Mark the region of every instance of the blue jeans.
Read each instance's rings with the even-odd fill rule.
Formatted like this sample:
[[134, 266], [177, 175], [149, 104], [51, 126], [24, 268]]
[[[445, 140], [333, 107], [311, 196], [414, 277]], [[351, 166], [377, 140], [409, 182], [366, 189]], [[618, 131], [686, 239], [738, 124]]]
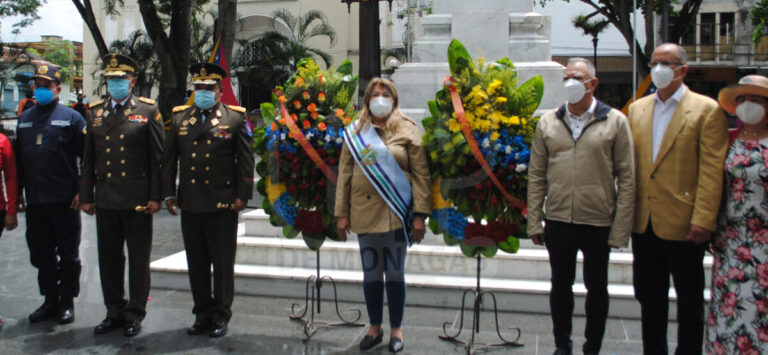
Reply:
[[370, 324], [376, 326], [382, 323], [384, 289], [386, 289], [390, 323], [391, 328], [401, 328], [405, 306], [406, 286], [404, 278], [404, 271], [407, 243], [402, 228], [385, 233], [379, 233], [359, 234], [358, 237], [364, 275], [363, 288]]

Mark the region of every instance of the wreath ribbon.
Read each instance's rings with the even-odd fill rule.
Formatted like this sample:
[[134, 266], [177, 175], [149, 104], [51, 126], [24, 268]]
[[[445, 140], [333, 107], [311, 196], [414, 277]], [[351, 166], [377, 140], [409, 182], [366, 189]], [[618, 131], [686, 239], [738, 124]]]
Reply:
[[293, 136], [314, 163], [332, 183], [333, 185], [337, 185], [337, 176], [324, 161], [305, 136], [290, 115], [289, 115], [284, 103], [285, 100], [283, 95], [279, 95], [280, 108], [282, 117], [285, 119], [286, 124]]
[[479, 146], [472, 132], [471, 126], [466, 118], [462, 100], [455, 86], [455, 82], [453, 78], [449, 77], [444, 80], [444, 84], [449, 90], [454, 110], [462, 132], [466, 140], [473, 155], [493, 183], [511, 204], [515, 207], [521, 210], [524, 216], [527, 212], [527, 208], [525, 203], [511, 195], [503, 186], [493, 172], [490, 166], [485, 159]]

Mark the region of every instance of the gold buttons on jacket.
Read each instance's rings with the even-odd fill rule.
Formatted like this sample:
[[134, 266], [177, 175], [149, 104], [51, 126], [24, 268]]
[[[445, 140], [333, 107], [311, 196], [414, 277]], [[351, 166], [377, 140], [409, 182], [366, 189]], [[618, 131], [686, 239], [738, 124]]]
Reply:
[[194, 183], [195, 185], [196, 181], [195, 179], [191, 179], [190, 181], [193, 185]]
[[120, 137], [120, 139], [124, 139], [125, 138], [124, 134], [122, 134], [118, 137]]
[[110, 153], [111, 149], [110, 148], [106, 148], [105, 152], [108, 153]]
[[191, 156], [192, 158], [196, 158], [196, 153], [192, 153]]
[[206, 153], [205, 156], [206, 158], [210, 158], [210, 154], [208, 153]]
[[193, 141], [193, 145], [196, 146], [198, 145], [198, 141]]
[[193, 166], [189, 169], [192, 171], [195, 171], [196, 170], [195, 166]]
[[112, 174], [111, 173], [107, 173], [106, 177], [107, 175], [107, 178], [111, 178]]
[[205, 184], [209, 184], [211, 182], [209, 180], [205, 180]]
[[124, 147], [120, 147], [120, 150], [121, 152], [124, 151]]
[[124, 159], [120, 161], [120, 164], [124, 165], [125, 164], [125, 160]]
[[206, 166], [205, 169], [205, 171], [210, 171], [210, 167], [208, 166]]
[[106, 166], [110, 166], [111, 164], [111, 162], [110, 161], [106, 161]]
[[126, 176], [126, 172], [121, 172], [121, 176], [125, 177]]
[[211, 140], [210, 139], [205, 142], [209, 145], [211, 144]]
[[105, 140], [109, 141], [110, 140], [110, 136], [106, 136], [105, 139]]

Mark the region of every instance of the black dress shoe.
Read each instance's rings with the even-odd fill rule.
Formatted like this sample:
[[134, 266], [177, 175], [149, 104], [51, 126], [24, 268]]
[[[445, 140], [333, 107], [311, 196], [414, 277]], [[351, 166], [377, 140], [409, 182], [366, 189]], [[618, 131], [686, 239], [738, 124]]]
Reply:
[[221, 321], [216, 321], [218, 322], [214, 322], [211, 330], [209, 335], [214, 338], [221, 337], [227, 334], [228, 330], [228, 326], [227, 322]]
[[204, 323], [200, 321], [195, 321], [195, 322], [192, 326], [187, 329], [187, 334], [190, 335], [199, 335], [203, 334], [209, 330], [210, 329], [210, 325], [208, 323]]
[[571, 355], [573, 354], [572, 350], [568, 349], [557, 348], [554, 353], [553, 355]]
[[58, 324], [68, 324], [73, 322], [75, 317], [74, 313], [74, 309], [71, 307], [67, 307], [62, 309], [56, 321], [57, 321]]
[[376, 346], [377, 345], [382, 342], [383, 336], [383, 330], [379, 330], [378, 334], [375, 337], [370, 335], [366, 335], [362, 340], [359, 345], [359, 349], [362, 350], [368, 350]]
[[121, 319], [115, 319], [107, 317], [98, 325], [94, 329], [94, 334], [100, 335], [105, 334], [111, 331], [119, 328], [123, 326], [125, 322]]
[[30, 323], [35, 323], [51, 319], [51, 318], [55, 317], [59, 314], [57, 305], [50, 303], [45, 303], [42, 305], [32, 313], [28, 316]]
[[141, 331], [142, 327], [141, 326], [141, 322], [138, 320], [131, 320], [126, 323], [124, 330], [123, 335], [127, 337], [132, 337], [138, 335]]
[[390, 340], [389, 347], [389, 351], [393, 353], [396, 353], [402, 351], [404, 347], [403, 342], [401, 338], [393, 337], [391, 337]]

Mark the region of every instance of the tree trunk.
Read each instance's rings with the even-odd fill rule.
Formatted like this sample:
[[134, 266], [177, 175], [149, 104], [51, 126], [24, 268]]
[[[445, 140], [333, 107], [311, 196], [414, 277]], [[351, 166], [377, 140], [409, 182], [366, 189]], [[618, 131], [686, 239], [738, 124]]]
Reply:
[[359, 41], [359, 76], [360, 80], [358, 92], [360, 107], [364, 106], [362, 100], [366, 88], [368, 84], [373, 78], [381, 75], [381, 55], [379, 25], [379, 1], [364, 1], [359, 3], [359, 28], [360, 32]]
[[218, 17], [216, 29], [216, 33], [214, 35], [214, 42], [220, 37], [226, 58], [228, 63], [232, 63], [232, 58], [231, 56], [235, 40], [235, 36], [237, 21], [237, 0], [218, 0]]
[[107, 55], [109, 51], [101, 33], [95, 18], [92, 6], [90, 0], [71, 0], [77, 9], [88, 28], [94, 40], [96, 46], [99, 52], [99, 57], [102, 58]]
[[170, 31], [167, 35], [153, 0], [138, 0], [140, 12], [149, 37], [154, 45], [160, 64], [160, 83], [158, 99], [159, 108], [163, 115], [167, 117], [171, 114], [171, 107], [182, 104], [186, 93], [187, 75], [190, 61], [192, 0], [176, 0], [172, 2], [171, 9]]

